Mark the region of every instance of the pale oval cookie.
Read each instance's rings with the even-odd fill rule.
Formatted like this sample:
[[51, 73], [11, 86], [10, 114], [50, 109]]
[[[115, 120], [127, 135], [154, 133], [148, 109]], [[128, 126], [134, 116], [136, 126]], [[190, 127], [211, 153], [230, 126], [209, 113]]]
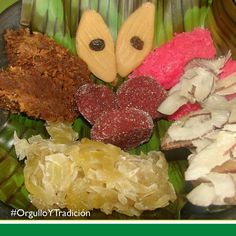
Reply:
[[116, 64], [114, 44], [112, 36], [105, 22], [100, 14], [93, 10], [86, 10], [83, 14], [80, 20], [76, 35], [76, 48], [78, 56], [87, 63], [89, 68], [94, 75], [100, 79], [106, 82], [111, 82], [115, 80], [117, 72], [116, 68]]
[[116, 51], [117, 69], [119, 74], [124, 77], [128, 75], [134, 69], [141, 64], [144, 59], [152, 49], [154, 32], [155, 10], [155, 4], [148, 2], [145, 3], [129, 16], [122, 26], [118, 34], [117, 42], [116, 47]]

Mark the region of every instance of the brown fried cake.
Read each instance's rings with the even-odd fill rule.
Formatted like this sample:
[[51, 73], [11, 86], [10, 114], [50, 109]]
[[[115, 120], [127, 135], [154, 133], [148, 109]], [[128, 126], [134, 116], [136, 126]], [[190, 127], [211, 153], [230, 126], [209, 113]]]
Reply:
[[73, 121], [79, 114], [74, 99], [74, 95], [80, 86], [91, 82], [89, 79], [89, 72], [86, 64], [79, 58], [70, 54], [68, 50], [57, 44], [51, 39], [40, 33], [30, 33], [28, 29], [21, 29], [15, 30], [7, 30], [4, 36], [6, 43], [6, 51], [9, 63], [9, 67], [5, 70], [0, 70], [0, 108], [9, 110], [13, 112], [23, 112], [30, 116], [50, 121]]

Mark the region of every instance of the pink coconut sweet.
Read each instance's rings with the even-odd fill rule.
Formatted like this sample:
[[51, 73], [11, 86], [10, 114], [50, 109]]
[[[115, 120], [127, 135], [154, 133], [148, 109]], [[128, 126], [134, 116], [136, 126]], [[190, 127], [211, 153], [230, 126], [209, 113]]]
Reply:
[[231, 59], [232, 60], [230, 60], [227, 62], [222, 70], [221, 74], [220, 75], [220, 79], [223, 79], [229, 75], [235, 72], [236, 72], [236, 61], [235, 61]]
[[151, 77], [159, 82], [165, 89], [169, 89], [178, 83], [180, 78], [184, 71], [184, 66], [191, 60], [195, 58], [214, 58], [216, 54], [216, 50], [210, 33], [207, 29], [197, 28], [191, 32], [184, 32], [179, 34], [175, 34], [175, 37], [169, 42], [165, 44], [160, 47], [153, 50], [146, 58], [143, 63], [132, 72], [129, 77], [132, 78], [142, 76], [147, 76]]

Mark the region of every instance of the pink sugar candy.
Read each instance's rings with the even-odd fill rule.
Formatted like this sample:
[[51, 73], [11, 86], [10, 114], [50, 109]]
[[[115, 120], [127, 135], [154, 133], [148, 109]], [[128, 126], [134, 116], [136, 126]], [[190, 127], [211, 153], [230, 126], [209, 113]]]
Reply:
[[129, 77], [132, 78], [142, 76], [148, 76], [153, 78], [157, 80], [165, 89], [169, 89], [178, 83], [180, 78], [184, 71], [184, 66], [191, 60], [195, 58], [207, 58], [209, 59], [215, 57], [216, 51], [210, 32], [208, 30], [200, 28], [196, 28], [193, 32], [185, 32], [178, 34], [169, 42], [165, 44], [160, 47], [155, 49], [149, 54], [141, 65], [135, 69]]

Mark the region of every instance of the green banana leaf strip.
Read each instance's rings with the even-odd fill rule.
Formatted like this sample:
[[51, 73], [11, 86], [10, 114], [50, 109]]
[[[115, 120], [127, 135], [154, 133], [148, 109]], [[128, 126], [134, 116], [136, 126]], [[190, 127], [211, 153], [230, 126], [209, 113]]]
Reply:
[[24, 180], [23, 171], [24, 163], [17, 161], [13, 143], [13, 136], [15, 131], [19, 138], [28, 138], [32, 136], [32, 135], [41, 134], [42, 137], [47, 138], [48, 136], [44, 126], [44, 122], [39, 120], [33, 120], [25, 116], [21, 115], [12, 114], [8, 114], [5, 123], [1, 126], [0, 133], [0, 171], [0, 200], [13, 207], [17, 208], [28, 209], [30, 203], [28, 197], [28, 193], [24, 185]]
[[6, 1], [1, 1], [0, 4], [0, 14], [2, 12], [13, 4], [17, 2], [17, 0], [10, 0]]

